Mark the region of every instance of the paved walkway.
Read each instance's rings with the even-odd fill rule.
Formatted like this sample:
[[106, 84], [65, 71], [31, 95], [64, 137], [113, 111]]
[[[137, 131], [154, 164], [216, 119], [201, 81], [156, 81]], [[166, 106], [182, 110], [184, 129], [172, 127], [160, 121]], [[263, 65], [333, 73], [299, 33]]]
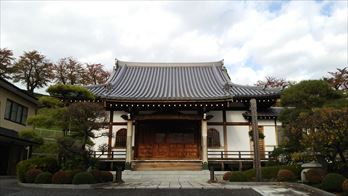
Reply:
[[283, 183], [257, 183], [253, 182], [241, 183], [232, 183], [223, 181], [222, 176], [224, 172], [216, 172], [216, 179], [219, 183], [208, 183], [209, 179], [209, 171], [125, 171], [123, 174], [123, 179], [126, 183], [118, 184], [114, 184], [102, 187], [105, 189], [221, 189], [227, 189], [231, 190], [246, 189], [253, 190], [261, 195], [310, 195], [326, 195], [324, 193], [310, 187], [294, 183], [295, 184]]
[[114, 183], [101, 186], [95, 189], [86, 190], [78, 189], [61, 189], [57, 188], [53, 189], [47, 188], [31, 188], [19, 186], [16, 179], [0, 179], [0, 196], [5, 195], [44, 195], [44, 196], [48, 195], [52, 196], [57, 195], [83, 195], [87, 196], [92, 195], [99, 195], [103, 196], [112, 195], [123, 195], [127, 196], [134, 195], [144, 195], [155, 196], [160, 195], [173, 196], [179, 195], [206, 196], [210, 195], [215, 196], [219, 195], [223, 196], [232, 195], [248, 195], [252, 196], [263, 195], [267, 196], [280, 195], [286, 195], [297, 196], [301, 195], [308, 196], [333, 195], [307, 186], [295, 183], [263, 183], [247, 182], [243, 183], [239, 182], [234, 183], [222, 181], [222, 176], [223, 172], [216, 172], [218, 183], [208, 183], [209, 177], [209, 171], [144, 171], [125, 171], [123, 174], [123, 179], [126, 183], [118, 184]]

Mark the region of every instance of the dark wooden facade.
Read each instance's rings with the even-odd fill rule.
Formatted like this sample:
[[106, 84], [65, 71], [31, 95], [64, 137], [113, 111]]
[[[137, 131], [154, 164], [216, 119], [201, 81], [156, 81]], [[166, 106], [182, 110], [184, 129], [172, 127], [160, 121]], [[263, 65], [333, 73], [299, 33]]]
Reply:
[[135, 136], [135, 159], [140, 160], [147, 160], [151, 159], [160, 160], [200, 160], [200, 147], [201, 149], [200, 140], [200, 125], [198, 121], [172, 120], [165, 120], [155, 121], [138, 121], [136, 128], [137, 130]]

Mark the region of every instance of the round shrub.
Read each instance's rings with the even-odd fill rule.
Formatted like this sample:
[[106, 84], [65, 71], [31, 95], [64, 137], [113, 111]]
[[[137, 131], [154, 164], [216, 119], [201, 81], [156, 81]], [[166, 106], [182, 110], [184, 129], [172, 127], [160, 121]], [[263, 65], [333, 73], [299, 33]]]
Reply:
[[280, 169], [278, 172], [277, 177], [277, 181], [282, 182], [289, 182], [296, 181], [296, 175], [290, 170], [284, 169]]
[[18, 163], [16, 167], [16, 171], [17, 177], [19, 181], [24, 183], [25, 181], [26, 172], [30, 169], [35, 167], [32, 165], [32, 161], [30, 160], [23, 160]]
[[348, 179], [345, 179], [342, 184], [342, 189], [346, 194], [347, 196], [348, 194]]
[[59, 171], [55, 173], [52, 177], [52, 183], [55, 184], [70, 184], [72, 183], [73, 175], [71, 171]]
[[41, 157], [36, 159], [35, 158], [34, 162], [37, 166], [37, 168], [41, 169], [43, 171], [47, 171], [51, 173], [54, 173], [58, 171], [59, 169], [59, 167], [56, 159], [51, 157]]
[[225, 172], [223, 176], [223, 180], [227, 181], [231, 178], [232, 174], [232, 172], [230, 171], [226, 172]]
[[34, 182], [37, 184], [51, 184], [52, 180], [52, 174], [49, 172], [42, 172], [44, 173], [39, 173], [41, 174], [37, 175]]
[[17, 164], [16, 168], [16, 172], [18, 180], [21, 182], [25, 182], [25, 178], [26, 172], [30, 169], [39, 169], [43, 171], [48, 171], [52, 173], [56, 172], [59, 168], [57, 162], [54, 158], [48, 157], [41, 157], [37, 158], [34, 158], [26, 160], [21, 161]]
[[96, 182], [98, 183], [105, 182], [103, 180], [103, 176], [101, 175], [103, 175], [101, 171], [99, 170], [92, 170], [90, 173], [92, 174]]
[[88, 172], [81, 172], [77, 174], [76, 174], [73, 179], [72, 183], [75, 184], [94, 184], [95, 182], [95, 180], [92, 174]]
[[25, 178], [25, 182], [28, 183], [33, 183], [38, 175], [43, 172], [41, 171], [43, 170], [35, 169], [29, 169], [26, 173]]
[[113, 174], [111, 172], [107, 171], [101, 171], [103, 182], [112, 182], [113, 180]]
[[311, 184], [320, 184], [325, 176], [326, 175], [326, 171], [324, 169], [316, 168], [312, 168], [314, 169], [309, 169], [309, 170], [305, 172], [305, 177], [307, 182]]
[[248, 180], [247, 176], [243, 173], [238, 171], [234, 172], [232, 172], [232, 174], [229, 180], [231, 182], [247, 182]]
[[321, 188], [327, 191], [331, 191], [332, 192], [336, 191], [337, 192], [341, 192], [342, 190], [342, 185], [345, 179], [345, 177], [339, 174], [335, 173], [328, 173], [324, 178], [321, 185]]

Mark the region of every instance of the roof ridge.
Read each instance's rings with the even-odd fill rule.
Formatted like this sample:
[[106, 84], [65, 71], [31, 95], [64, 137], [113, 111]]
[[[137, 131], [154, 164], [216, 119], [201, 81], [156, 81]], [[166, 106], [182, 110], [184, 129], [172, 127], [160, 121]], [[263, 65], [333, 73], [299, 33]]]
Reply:
[[202, 62], [145, 62], [129, 61], [117, 60], [116, 63], [118, 66], [122, 66], [126, 65], [130, 67], [193, 67], [212, 66], [221, 66], [225, 63], [222, 62], [224, 61], [223, 59], [218, 61]]

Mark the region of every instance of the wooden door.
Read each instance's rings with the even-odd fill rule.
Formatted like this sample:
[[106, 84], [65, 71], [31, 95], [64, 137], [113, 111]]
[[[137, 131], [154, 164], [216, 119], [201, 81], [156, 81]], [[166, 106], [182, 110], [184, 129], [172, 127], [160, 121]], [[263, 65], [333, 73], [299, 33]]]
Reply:
[[190, 160], [199, 158], [200, 141], [199, 128], [198, 123], [194, 121], [187, 121], [189, 122], [181, 121], [145, 121], [138, 125], [138, 130], [135, 130], [136, 134], [136, 148], [137, 146], [136, 157], [138, 159], [145, 159], [168, 160]]

